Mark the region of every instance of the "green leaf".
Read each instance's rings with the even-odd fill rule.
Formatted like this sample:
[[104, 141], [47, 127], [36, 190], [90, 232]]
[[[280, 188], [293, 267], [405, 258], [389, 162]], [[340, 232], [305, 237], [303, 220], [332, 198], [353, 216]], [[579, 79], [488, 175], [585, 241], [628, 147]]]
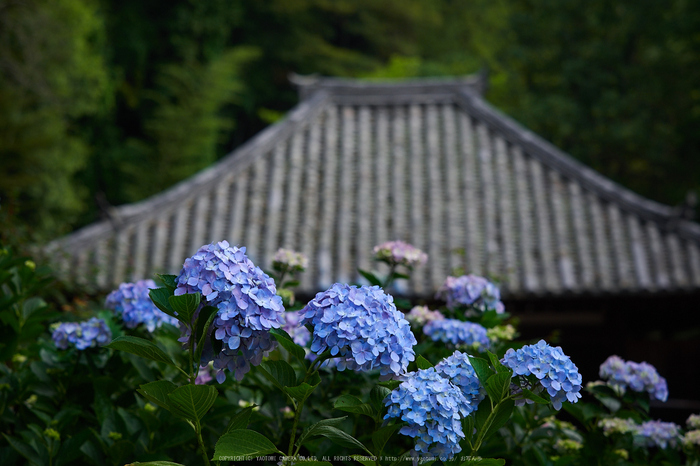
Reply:
[[389, 465], [392, 466], [396, 466], [406, 464], [407, 459], [409, 461], [411, 460], [406, 458], [410, 455], [411, 451], [409, 450], [410, 451], [406, 451], [402, 454], [394, 461]]
[[39, 465], [44, 463], [38, 453], [32, 448], [28, 445], [18, 440], [3, 433], [3, 435], [13, 449], [14, 449], [21, 455], [34, 464]]
[[511, 377], [511, 372], [500, 372], [490, 376], [486, 382], [485, 387], [489, 396], [495, 405], [502, 399], [508, 396], [510, 391]]
[[157, 405], [169, 410], [170, 408], [168, 394], [174, 391], [178, 387], [170, 381], [162, 380], [141, 385], [137, 392], [141, 394], [143, 397]]
[[258, 368], [263, 375], [278, 388], [284, 392], [284, 387], [293, 387], [297, 385], [296, 380], [296, 374], [293, 368], [289, 364], [282, 360], [277, 361], [264, 361]]
[[373, 460], [366, 456], [360, 455], [350, 455], [353, 459], [364, 466], [376, 466], [376, 461]]
[[503, 459], [484, 458], [478, 457], [474, 457], [470, 459], [461, 463], [460, 466], [505, 466], [505, 460]]
[[475, 421], [475, 414], [473, 415], [469, 415], [462, 418], [462, 428], [465, 435], [465, 439], [468, 443], [471, 448], [471, 441], [474, 433]]
[[324, 425], [314, 429], [313, 436], [322, 436], [341, 446], [348, 448], [357, 448], [363, 450], [372, 456], [372, 454], [361, 442], [345, 432], [333, 426]]
[[620, 409], [622, 405], [621, 401], [615, 398], [602, 396], [595, 396], [601, 403], [603, 405], [607, 408], [614, 414]]
[[186, 419], [199, 421], [213, 405], [218, 395], [218, 391], [213, 386], [205, 385], [186, 385], [176, 389], [172, 392], [168, 394], [170, 411], [176, 415]]
[[349, 395], [342, 395], [334, 402], [334, 408], [344, 411], [358, 414], [362, 414], [373, 418], [376, 414], [373, 408], [369, 404], [365, 403], [355, 396]]
[[234, 415], [228, 425], [226, 431], [226, 433], [230, 432], [234, 430], [246, 429], [248, 425], [253, 409], [256, 406], [254, 405], [245, 408]]
[[488, 362], [481, 358], [470, 356], [469, 359], [481, 383], [485, 386], [487, 379], [496, 373], [489, 367]]
[[119, 336], [107, 345], [105, 347], [137, 355], [138, 356], [156, 361], [165, 363], [174, 367], [178, 367], [166, 353], [153, 343], [147, 340], [141, 338], [130, 336]]
[[297, 447], [303, 445], [306, 439], [315, 436], [315, 432], [322, 427], [327, 426], [338, 427], [343, 421], [347, 419], [347, 415], [342, 417], [326, 419], [318, 422], [312, 425], [306, 429], [304, 431], [298, 439], [296, 443]]
[[478, 435], [492, 411], [492, 407], [490, 403], [486, 400], [482, 400], [479, 404], [477, 411], [474, 414], [474, 425], [477, 431], [477, 435]]
[[173, 292], [167, 288], [163, 287], [149, 290], [149, 296], [154, 304], [163, 312], [172, 317], [178, 318], [168, 300], [168, 298], [172, 296]]
[[394, 303], [398, 310], [410, 310], [412, 306], [412, 304], [410, 300], [402, 298], [398, 298], [394, 297]]
[[406, 274], [397, 272], [394, 272], [393, 277], [395, 279], [406, 279], [406, 280], [410, 279], [410, 276]]
[[402, 382], [397, 380], [387, 380], [389, 381], [379, 382], [378, 385], [386, 388], [390, 390], [393, 390], [400, 386]]
[[317, 385], [312, 386], [306, 383], [303, 383], [295, 387], [284, 387], [284, 391], [297, 400], [303, 403], [308, 397], [315, 389]]
[[501, 427], [507, 423], [511, 416], [514, 408], [514, 401], [508, 398], [494, 408], [494, 415], [490, 424], [482, 426], [487, 429], [483, 439], [485, 440], [498, 431]]
[[[318, 372], [313, 372], [308, 378], [307, 383], [312, 386], [315, 386], [321, 383], [321, 378]], [[300, 381], [297, 383], [301, 383], [301, 379]]]
[[548, 404], [549, 402], [545, 399], [536, 394], [530, 390], [528, 389], [522, 389], [522, 394], [523, 398], [531, 400], [538, 404]]
[[38, 297], [33, 297], [24, 301], [22, 308], [22, 314], [25, 319], [29, 318], [33, 314], [39, 310], [47, 307], [46, 302], [42, 299]]
[[370, 393], [370, 402], [373, 407], [377, 413], [383, 412], [385, 406], [384, 401], [386, 397], [390, 395], [391, 391], [387, 388], [379, 385], [375, 385]]
[[418, 355], [416, 359], [416, 364], [418, 368], [422, 370], [427, 369], [428, 369], [435, 366], [429, 361], [421, 355]]
[[511, 369], [503, 365], [500, 361], [497, 356], [490, 351], [487, 352], [487, 353], [493, 367], [498, 373], [505, 372], [510, 372], [512, 373]]
[[305, 363], [305, 350], [300, 346], [296, 344], [286, 331], [280, 329], [276, 329], [272, 328], [270, 332], [280, 345], [296, 358], [304, 365]]
[[325, 461], [314, 461], [306, 460], [306, 459], [302, 462], [298, 462], [295, 464], [303, 464], [303, 466], [333, 466], [333, 464], [329, 462]]
[[233, 461], [233, 457], [250, 457], [252, 458], [273, 453], [284, 454], [277, 449], [271, 441], [261, 434], [252, 430], [242, 429], [235, 429], [221, 436], [216, 444], [214, 455], [212, 459], [216, 461]]
[[178, 296], [170, 296], [168, 300], [173, 310], [178, 313], [178, 318], [183, 322], [189, 325], [192, 320], [192, 318], [200, 303], [201, 297], [201, 293], [186, 293]]
[[386, 444], [390, 438], [394, 433], [402, 428], [407, 423], [398, 423], [392, 425], [386, 426], [379, 429], [372, 434], [372, 440], [376, 455], [380, 456]]
[[382, 282], [371, 272], [360, 269], [358, 269], [358, 271], [363, 277], [369, 281], [371, 285], [376, 286], [381, 286]]
[[283, 288], [291, 288], [299, 286], [300, 282], [301, 281], [295, 280], [291, 280], [286, 282], [285, 282], [282, 287]]
[[157, 274], [158, 276], [167, 288], [173, 293], [178, 284], [176, 280], [177, 280], [177, 276], [175, 275], [163, 274]]
[[183, 464], [166, 461], [150, 461], [148, 462], [136, 462], [125, 465], [126, 466], [184, 466]]
[[194, 361], [200, 361], [202, 352], [203, 352], [207, 335], [207, 330], [217, 315], [217, 309], [211, 306], [206, 306], [202, 308], [197, 319], [195, 338], [197, 345], [194, 356]]

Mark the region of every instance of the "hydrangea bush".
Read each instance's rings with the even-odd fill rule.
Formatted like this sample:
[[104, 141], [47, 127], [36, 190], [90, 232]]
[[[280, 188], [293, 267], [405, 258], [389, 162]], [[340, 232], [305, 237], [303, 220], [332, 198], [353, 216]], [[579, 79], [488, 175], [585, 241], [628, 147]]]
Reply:
[[[182, 269], [176, 280], [175, 297], [185, 294], [200, 293], [206, 300], [206, 304], [218, 308], [213, 323], [213, 334], [215, 339], [222, 342], [221, 350], [214, 357], [214, 368], [218, 370], [216, 377], [220, 383], [226, 378], [225, 368], [239, 380], [250, 370], [250, 364], [259, 365], [265, 352], [272, 350], [276, 345], [268, 330], [284, 325], [284, 309], [281, 298], [277, 295], [274, 281], [259, 268], [255, 266], [245, 254], [245, 248], [232, 247], [225, 241], [203, 246], [190, 258], [186, 259]], [[181, 322], [181, 328], [186, 339], [190, 334], [200, 310], [198, 307], [189, 323]], [[202, 366], [209, 363], [206, 359], [199, 362]]]
[[104, 320], [93, 317], [87, 321], [81, 322], [69, 322], [56, 324], [53, 329], [52, 338], [55, 344], [58, 349], [65, 350], [72, 346], [79, 350], [84, 350], [88, 348], [105, 345], [110, 342], [112, 336], [110, 330]]
[[618, 356], [612, 354], [600, 367], [600, 377], [608, 382], [608, 384], [624, 392], [628, 388], [636, 392], [646, 392], [655, 399], [662, 401], [666, 401], [668, 397], [668, 389], [666, 380], [658, 374], [656, 370], [652, 365], [645, 362], [638, 363], [631, 361], [625, 361]]
[[465, 437], [462, 428], [461, 419], [474, 409], [461, 390], [433, 368], [430, 368], [407, 374], [402, 383], [386, 400], [388, 411], [384, 419], [395, 418], [407, 422], [407, 426], [402, 427], [399, 433], [415, 439], [415, 451], [424, 456], [435, 456], [446, 459], [450, 459], [461, 450], [460, 443]]
[[440, 341], [456, 347], [471, 347], [475, 349], [487, 349], [490, 344], [486, 328], [479, 324], [470, 322], [466, 322], [454, 319], [439, 319], [428, 322], [423, 329], [424, 333], [434, 341]]
[[155, 283], [151, 278], [146, 280], [140, 280], [134, 283], [123, 283], [115, 290], [108, 295], [105, 302], [105, 307], [114, 310], [116, 314], [121, 316], [127, 328], [134, 328], [140, 324], [144, 324], [148, 331], [151, 332], [165, 324], [177, 326], [179, 320], [164, 313], [155, 306], [149, 295], [149, 290], [158, 288]]
[[337, 368], [342, 371], [346, 368], [358, 371], [365, 371], [379, 368], [381, 376], [399, 376], [406, 372], [409, 363], [415, 359], [413, 347], [417, 342], [411, 330], [408, 322], [393, 304], [393, 298], [377, 286], [369, 287], [357, 287], [336, 283], [326, 291], [319, 294], [300, 311], [305, 316], [300, 324], [313, 326], [311, 351], [319, 355], [328, 350], [331, 357], [338, 357]]
[[[478, 276], [451, 277], [440, 292], [448, 306], [434, 311], [425, 306], [401, 305], [381, 287], [398, 278], [410, 278], [396, 269], [408, 270], [424, 262], [424, 254], [409, 245], [388, 243], [378, 246], [377, 257], [393, 269], [384, 281], [369, 273], [363, 274], [372, 286], [336, 283], [303, 306], [285, 306], [307, 259], [288, 249], [273, 257], [273, 272], [265, 273], [249, 260], [244, 249], [223, 241], [203, 246], [185, 262], [178, 275], [162, 275], [159, 289], [151, 280], [122, 285], [106, 299], [107, 310], [87, 322], [55, 324], [51, 339], [39, 340], [40, 352], [32, 359], [18, 352], [0, 370], [0, 400], [7, 408], [0, 415], [8, 426], [0, 442], [0, 461], [4, 464], [177, 464], [245, 463], [255, 458], [270, 464], [367, 464], [388, 466], [406, 461], [475, 465], [610, 464], [690, 464], [700, 457], [700, 416], [690, 417], [685, 428], [649, 418], [649, 399], [663, 400], [669, 396], [665, 381], [652, 366], [612, 357], [601, 366], [602, 381], [589, 383], [583, 392], [581, 374], [562, 349], [545, 343], [516, 342], [517, 331], [503, 310], [497, 285]], [[165, 322], [178, 323], [181, 337], [166, 328], [150, 334]], [[130, 333], [142, 322], [149, 332]], [[556, 418], [565, 410], [570, 422]]]
[[465, 309], [468, 315], [478, 315], [490, 310], [494, 310], [499, 314], [505, 313], [505, 307], [500, 298], [500, 290], [495, 284], [483, 277], [472, 275], [464, 275], [459, 277], [455, 277], [449, 276], [437, 293], [436, 297], [446, 300], [448, 309], [452, 310]]
[[[551, 402], [555, 409], [559, 410], [565, 400], [574, 403], [582, 397], [580, 393], [582, 378], [578, 370], [569, 357], [565, 355], [560, 347], [553, 347], [547, 344], [544, 340], [540, 340], [537, 344], [524, 346], [517, 350], [509, 349], [505, 354], [501, 362], [513, 370], [514, 376], [527, 376], [532, 375], [537, 378], [538, 386], [525, 382], [536, 394], [544, 389], [551, 398]], [[532, 403], [531, 399], [523, 398], [515, 403]], [[517, 392], [523, 385], [514, 387]]]

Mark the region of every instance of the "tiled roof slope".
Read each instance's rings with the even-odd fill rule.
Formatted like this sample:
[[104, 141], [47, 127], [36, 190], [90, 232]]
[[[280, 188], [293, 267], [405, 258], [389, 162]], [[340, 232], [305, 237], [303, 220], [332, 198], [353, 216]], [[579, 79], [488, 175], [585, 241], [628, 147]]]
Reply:
[[477, 77], [455, 80], [422, 80], [384, 84], [341, 79], [296, 77], [303, 101], [282, 121], [270, 127], [213, 166], [147, 201], [115, 208], [111, 220], [90, 225], [49, 245], [68, 254], [61, 261], [63, 272], [108, 290], [122, 282], [151, 276], [156, 272], [178, 273], [183, 261], [202, 245], [223, 239], [246, 248], [253, 262], [266, 268], [279, 246], [301, 251], [311, 259], [299, 291], [313, 294], [336, 281], [358, 281], [357, 268], [372, 269], [371, 247], [387, 240], [403, 239], [429, 253], [429, 263], [417, 270], [407, 291], [430, 297], [454, 268], [502, 279], [504, 294], [510, 297], [692, 290], [700, 287], [700, 226], [676, 216], [676, 210], [640, 197], [587, 168], [490, 106], [481, 96], [482, 81]]

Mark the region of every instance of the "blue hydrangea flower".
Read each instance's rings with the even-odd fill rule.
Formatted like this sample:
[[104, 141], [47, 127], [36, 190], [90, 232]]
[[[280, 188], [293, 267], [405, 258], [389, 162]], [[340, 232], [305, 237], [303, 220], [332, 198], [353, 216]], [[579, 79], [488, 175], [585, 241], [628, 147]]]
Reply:
[[360, 371], [366, 371], [378, 368], [383, 378], [405, 373], [409, 362], [415, 359], [413, 347], [417, 342], [410, 329], [410, 325], [401, 312], [396, 309], [392, 297], [386, 294], [377, 286], [367, 286], [359, 287], [336, 283], [326, 291], [317, 294], [315, 298], [304, 307], [301, 312], [304, 316], [301, 325], [311, 324], [313, 328], [312, 353], [320, 354], [330, 348], [331, 355], [340, 357], [337, 364], [338, 370], [350, 369]]
[[451, 357], [446, 358], [435, 366], [436, 372], [449, 379], [452, 384], [460, 388], [468, 403], [466, 410], [468, 414], [476, 410], [480, 401], [484, 399], [485, 395], [485, 391], [480, 382], [472, 365], [467, 354], [456, 350]]
[[424, 333], [434, 341], [440, 341], [457, 346], [465, 345], [479, 349], [485, 349], [489, 347], [490, 341], [487, 335], [487, 330], [479, 324], [469, 322], [465, 322], [454, 319], [443, 319], [430, 321], [423, 328]]
[[90, 320], [78, 323], [71, 322], [55, 324], [53, 327], [52, 338], [57, 348], [64, 350], [73, 345], [79, 350], [83, 350], [90, 347], [105, 345], [111, 341], [111, 332], [104, 320], [92, 317]]
[[[222, 383], [225, 379], [224, 368], [234, 373], [239, 382], [250, 369], [250, 364], [259, 365], [265, 352], [275, 349], [276, 343], [269, 333], [271, 328], [280, 328], [284, 323], [282, 299], [277, 295], [274, 280], [267, 275], [245, 255], [245, 248], [231, 247], [227, 241], [202, 246], [196, 254], [186, 260], [180, 273], [176, 280], [177, 284], [175, 295], [200, 292], [204, 298], [204, 305], [215, 306], [218, 310], [213, 325], [213, 333], [215, 338], [223, 343], [222, 351], [214, 357], [214, 368], [219, 371], [216, 376], [218, 382]], [[184, 329], [184, 338], [191, 329], [191, 325]], [[205, 365], [209, 360], [202, 360], [200, 364]]]
[[623, 391], [629, 388], [637, 392], [648, 392], [649, 395], [661, 401], [666, 401], [668, 397], [668, 389], [666, 380], [658, 374], [654, 366], [645, 362], [639, 363], [631, 361], [626, 361], [615, 355], [608, 358], [600, 367], [600, 377], [607, 380], [610, 385], [617, 387]]
[[500, 291], [498, 287], [487, 279], [483, 277], [472, 275], [463, 275], [465, 276], [455, 277], [449, 276], [437, 293], [437, 297], [446, 300], [448, 309], [455, 310], [459, 308], [467, 307], [467, 315], [477, 315], [490, 310], [494, 310], [501, 315], [505, 310], [504, 304], [500, 301]]
[[460, 389], [451, 383], [433, 368], [408, 373], [399, 387], [392, 391], [384, 401], [389, 410], [383, 419], [396, 418], [409, 423], [398, 432], [416, 440], [415, 451], [424, 456], [437, 456], [445, 459], [451, 458], [462, 450], [459, 443], [464, 437], [460, 419], [468, 414], [469, 403]]
[[[556, 410], [560, 410], [564, 399], [574, 403], [581, 397], [580, 393], [582, 378], [578, 370], [569, 357], [565, 355], [560, 347], [553, 347], [547, 344], [544, 340], [540, 340], [537, 344], [525, 346], [518, 350], [508, 349], [501, 363], [513, 370], [513, 377], [534, 374], [542, 386], [550, 396], [552, 404]], [[516, 400], [516, 404], [521, 405], [531, 400]]]
[[311, 338], [311, 335], [309, 331], [301, 322], [304, 316], [301, 311], [292, 311], [284, 313], [285, 321], [283, 328], [292, 338], [295, 343], [303, 347], [307, 345]]
[[648, 447], [657, 447], [663, 449], [667, 448], [668, 446], [675, 447], [680, 439], [680, 430], [679, 426], [671, 422], [656, 421], [647, 421], [636, 427], [635, 438], [635, 444], [639, 446]]
[[169, 324], [174, 326], [178, 326], [178, 320], [164, 313], [154, 305], [149, 296], [149, 291], [158, 287], [153, 280], [148, 279], [138, 281], [134, 283], [122, 283], [117, 290], [115, 290], [108, 295], [106, 299], [105, 306], [121, 316], [127, 328], [133, 328], [142, 323], [146, 326], [147, 330], [151, 332], [165, 324]]

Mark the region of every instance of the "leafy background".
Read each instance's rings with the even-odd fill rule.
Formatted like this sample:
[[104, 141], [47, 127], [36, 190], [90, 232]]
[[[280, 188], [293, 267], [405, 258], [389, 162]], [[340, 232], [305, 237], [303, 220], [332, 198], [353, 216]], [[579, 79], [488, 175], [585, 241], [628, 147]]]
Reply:
[[297, 94], [288, 82], [288, 73], [380, 78], [469, 74], [486, 68], [491, 76], [487, 99], [534, 131], [612, 179], [656, 201], [676, 205], [700, 185], [700, 66], [700, 3], [683, 0], [657, 1], [553, 0], [477, 0], [466, 2], [447, 0], [272, 0], [264, 2], [209, 0], [137, 1], [133, 0], [0, 0], [0, 198], [2, 221], [15, 226], [13, 237], [46, 241], [103, 217], [111, 206], [136, 201], [159, 192], [217, 160], [279, 118], [297, 102]]

